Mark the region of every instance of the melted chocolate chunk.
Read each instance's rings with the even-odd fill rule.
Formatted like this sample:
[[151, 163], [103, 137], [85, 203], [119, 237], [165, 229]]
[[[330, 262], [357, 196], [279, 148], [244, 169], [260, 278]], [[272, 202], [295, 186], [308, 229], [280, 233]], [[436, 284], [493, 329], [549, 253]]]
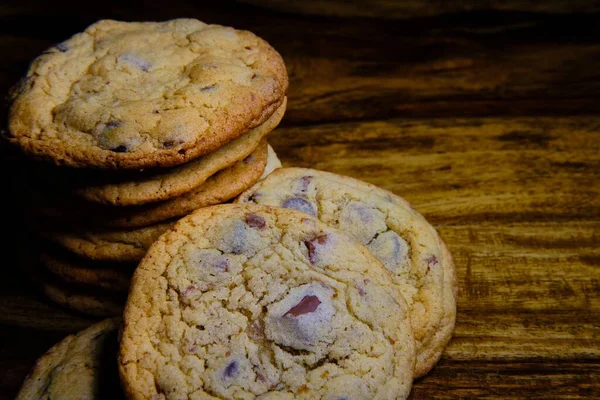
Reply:
[[266, 226], [266, 222], [263, 217], [260, 216], [255, 214], [248, 214], [246, 217], [246, 222], [250, 227], [262, 229]]
[[312, 295], [310, 296], [305, 296], [298, 304], [293, 307], [283, 315], [285, 317], [289, 315], [293, 317], [298, 317], [298, 316], [314, 312], [318, 307], [322, 303], [317, 296]]
[[117, 121], [111, 121], [106, 124], [104, 130], [108, 130], [118, 128], [121, 124], [121, 122]]
[[304, 243], [306, 246], [308, 250], [309, 259], [311, 263], [315, 263], [316, 262], [317, 252], [317, 247], [320, 245], [324, 245], [327, 241], [327, 235], [321, 235], [310, 241], [305, 241]]
[[251, 202], [257, 203], [255, 202], [263, 195], [260, 193], [256, 192], [250, 196], [248, 200]]
[[131, 55], [127, 54], [126, 54], [119, 57], [119, 60], [125, 61], [130, 63], [134, 65], [140, 69], [145, 72], [148, 72], [151, 67], [150, 63], [146, 61]]
[[301, 178], [300, 179], [299, 188], [300, 192], [305, 193], [307, 192], [308, 188], [309, 185], [313, 178], [312, 176], [305, 176]]
[[207, 92], [212, 91], [218, 86], [217, 84], [213, 84], [213, 85], [206, 86], [201, 88], [200, 91], [203, 92]]
[[436, 256], [435, 255], [431, 255], [431, 257], [430, 257], [425, 260], [427, 263], [427, 272], [429, 272], [432, 266], [433, 267], [434, 267], [439, 264], [439, 261], [438, 261]]
[[238, 374], [239, 370], [239, 366], [237, 362], [233, 361], [228, 364], [223, 373], [225, 377], [232, 377]]
[[317, 216], [316, 212], [312, 204], [306, 200], [298, 197], [293, 197], [286, 200], [282, 205], [284, 208], [293, 209], [300, 211], [315, 217]]
[[121, 145], [114, 148], [110, 150], [117, 153], [124, 153], [128, 151], [127, 147], [123, 145]]

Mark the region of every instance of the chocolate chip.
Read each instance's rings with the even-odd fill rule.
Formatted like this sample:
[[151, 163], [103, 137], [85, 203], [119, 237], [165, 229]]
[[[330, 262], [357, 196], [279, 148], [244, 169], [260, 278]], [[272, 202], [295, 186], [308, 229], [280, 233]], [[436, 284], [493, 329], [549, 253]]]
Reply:
[[127, 147], [123, 145], [120, 145], [115, 148], [111, 149], [110, 150], [117, 153], [124, 153], [128, 151]]
[[282, 205], [285, 208], [291, 209], [295, 209], [301, 211], [314, 217], [318, 216], [317, 215], [313, 205], [306, 200], [298, 197], [293, 197], [286, 200]]
[[239, 367], [237, 362], [235, 361], [233, 361], [228, 364], [223, 373], [225, 377], [232, 377], [238, 374], [239, 370]]
[[312, 176], [305, 176], [301, 178], [300, 179], [299, 188], [300, 192], [305, 193], [308, 189], [308, 187], [313, 178]]
[[298, 317], [298, 316], [314, 312], [318, 307], [322, 303], [317, 296], [312, 295], [310, 296], [305, 296], [302, 300], [283, 315], [284, 317], [289, 315], [293, 317]]
[[69, 50], [69, 48], [67, 44], [63, 42], [56, 45], [56, 47], [59, 51], [64, 53], [65, 52]]
[[119, 121], [111, 121], [107, 123], [106, 124], [104, 130], [108, 130], [117, 128], [123, 124]]
[[196, 285], [189, 285], [184, 291], [182, 294], [184, 295], [182, 296], [186, 296], [188, 295], [192, 292], [198, 289]]
[[253, 193], [248, 199], [249, 202], [253, 202], [256, 203], [259, 198], [262, 197], [262, 194], [257, 192], [255, 193]]
[[234, 254], [241, 254], [246, 250], [248, 241], [246, 231], [243, 224], [239, 220], [238, 223], [234, 226], [233, 230], [229, 236], [226, 241], [230, 252]]
[[222, 270], [226, 272], [229, 272], [229, 261], [227, 258], [223, 257], [224, 258], [220, 258], [215, 265], [215, 267]]
[[202, 269], [211, 271], [212, 274], [215, 269], [226, 272], [229, 272], [229, 260], [226, 255], [218, 254], [218, 252], [214, 253], [207, 251], [203, 252], [198, 261], [199, 265]]
[[250, 227], [262, 229], [266, 226], [266, 222], [264, 218], [258, 215], [254, 214], [248, 214], [246, 217], [246, 222]]
[[323, 245], [327, 242], [327, 235], [321, 235], [310, 241], [305, 241], [304, 243], [308, 249], [309, 259], [311, 263], [316, 263], [317, 251], [318, 246]]
[[217, 84], [213, 84], [213, 85], [206, 86], [201, 88], [200, 91], [203, 92], [213, 91], [218, 85]]
[[436, 259], [438, 258], [434, 255], [432, 255], [424, 261], [428, 262], [427, 263], [427, 272], [429, 272], [431, 267], [435, 267], [440, 262]]
[[370, 283], [370, 278], [369, 280], [368, 278], [363, 280], [365, 286], [362, 286], [362, 284], [359, 284], [357, 287], [358, 292], [361, 297], [363, 297], [367, 294], [365, 290], [364, 291], [364, 287]]
[[127, 54], [126, 54], [119, 57], [119, 60], [125, 61], [131, 63], [145, 72], [148, 72], [151, 67], [151, 64], [146, 61], [131, 55]]
[[409, 246], [407, 242], [399, 236], [396, 232], [390, 230], [378, 235], [366, 246], [384, 265], [389, 271], [397, 272], [399, 268], [403, 269], [408, 267], [409, 257]]

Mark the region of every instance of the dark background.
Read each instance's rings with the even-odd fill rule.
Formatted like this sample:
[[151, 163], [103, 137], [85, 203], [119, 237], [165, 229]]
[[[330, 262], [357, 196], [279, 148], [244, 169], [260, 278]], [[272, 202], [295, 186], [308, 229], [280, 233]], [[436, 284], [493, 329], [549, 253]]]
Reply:
[[[4, 1], [0, 7], [0, 91], [5, 94], [39, 53], [102, 18], [137, 21], [186, 17], [250, 30], [270, 42], [284, 57], [290, 78], [288, 112], [270, 141], [286, 166], [305, 166], [338, 172], [375, 183], [407, 198], [438, 228], [455, 256], [461, 290], [456, 333], [439, 366], [413, 387], [413, 398], [600, 397], [600, 237], [600, 3], [596, 1], [390, 1], [248, 1], [174, 2], [81, 2], [76, 8], [66, 2]], [[21, 275], [13, 241], [22, 225], [9, 182], [19, 172], [3, 151], [2, 170], [6, 230], [0, 280], [0, 398], [12, 399], [33, 362], [59, 339], [90, 324], [94, 320], [57, 308], [35, 292]]]

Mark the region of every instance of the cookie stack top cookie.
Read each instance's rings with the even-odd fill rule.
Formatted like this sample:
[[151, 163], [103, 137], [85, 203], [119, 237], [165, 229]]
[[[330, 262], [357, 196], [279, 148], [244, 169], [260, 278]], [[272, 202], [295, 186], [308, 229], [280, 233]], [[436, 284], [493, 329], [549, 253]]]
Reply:
[[284, 101], [288, 83], [284, 64], [279, 54], [263, 40], [249, 32], [216, 25], [209, 25], [193, 19], [178, 19], [165, 22], [130, 23], [107, 20], [97, 22], [79, 34], [49, 50], [34, 61], [26, 77], [18, 89], [10, 113], [9, 140], [30, 155], [59, 165], [108, 169], [137, 169], [178, 165], [215, 150], [265, 121]]

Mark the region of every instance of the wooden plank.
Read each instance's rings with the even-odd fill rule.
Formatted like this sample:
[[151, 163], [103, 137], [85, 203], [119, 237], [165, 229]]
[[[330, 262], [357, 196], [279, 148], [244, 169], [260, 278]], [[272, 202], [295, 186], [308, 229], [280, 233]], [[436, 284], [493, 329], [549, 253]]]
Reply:
[[471, 399], [475, 398], [496, 399], [555, 399], [600, 398], [600, 362], [583, 362], [573, 361], [514, 363], [507, 362], [491, 363], [471, 361], [458, 363], [442, 361], [436, 367], [433, 372], [414, 385], [410, 399]]
[[490, 362], [529, 362], [545, 360], [598, 360], [600, 353], [600, 319], [593, 311], [578, 313], [577, 324], [573, 324], [573, 314], [572, 310], [560, 311], [550, 309], [543, 312], [527, 312], [520, 310], [513, 310], [509, 301], [504, 309], [498, 310], [489, 309], [485, 304], [465, 306], [469, 302], [462, 296], [459, 302], [456, 328], [451, 342], [444, 354], [444, 359], [455, 362], [485, 361]]
[[500, 220], [512, 221], [565, 219], [570, 218], [591, 219], [600, 217], [600, 185], [594, 184], [600, 177], [600, 125], [597, 117], [540, 117], [536, 118], [501, 118], [398, 120], [333, 124], [299, 127], [282, 126], [270, 134], [270, 143], [282, 158], [286, 166], [300, 166], [326, 170], [363, 179], [392, 191], [406, 198], [435, 223], [463, 223], [467, 221]]
[[485, 1], [475, 0], [450, 1], [442, 2], [435, 0], [372, 0], [368, 2], [357, 0], [329, 0], [325, 2], [318, 0], [306, 0], [302, 2], [295, 2], [287, 0], [241, 0], [255, 5], [284, 12], [312, 15], [340, 16], [345, 17], [364, 17], [388, 19], [400, 19], [441, 15], [439, 14], [479, 11], [510, 11], [556, 13], [589, 12], [600, 12], [600, 6], [597, 2], [588, 0], [572, 0], [567, 2], [559, 0], [544, 1], [510, 0], [489, 0]]

